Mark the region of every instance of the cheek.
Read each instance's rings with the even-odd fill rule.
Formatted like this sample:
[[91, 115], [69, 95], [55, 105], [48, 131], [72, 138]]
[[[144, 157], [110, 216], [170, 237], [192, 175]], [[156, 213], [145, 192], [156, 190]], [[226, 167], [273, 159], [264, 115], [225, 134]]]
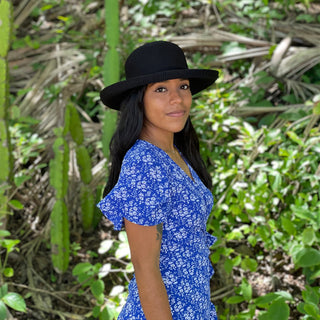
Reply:
[[147, 103], [144, 104], [144, 119], [149, 121], [151, 122], [158, 121], [156, 120], [160, 118], [161, 113], [159, 109], [155, 103], [151, 104], [146, 101]]
[[185, 103], [186, 107], [187, 105], [188, 113], [190, 111], [192, 103], [192, 97], [190, 92], [190, 95], [186, 98]]

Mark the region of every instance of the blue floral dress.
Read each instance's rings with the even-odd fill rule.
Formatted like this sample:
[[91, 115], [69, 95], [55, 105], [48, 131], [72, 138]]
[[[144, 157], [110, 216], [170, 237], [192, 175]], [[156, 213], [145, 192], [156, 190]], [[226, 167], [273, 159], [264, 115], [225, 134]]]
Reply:
[[[140, 225], [149, 226], [163, 223], [163, 231], [160, 255], [160, 269], [167, 292], [172, 314], [173, 320], [217, 320], [215, 307], [210, 300], [210, 279], [214, 272], [209, 257], [209, 248], [216, 241], [215, 237], [206, 232], [206, 222], [213, 206], [213, 198], [211, 193], [204, 185], [192, 167], [188, 164], [193, 180], [161, 149], [143, 140], [138, 140], [125, 156], [117, 184], [105, 198], [99, 202], [98, 206], [102, 212], [114, 225], [115, 230], [121, 230], [124, 224], [123, 218]], [[129, 294], [126, 302], [117, 320], [146, 320], [140, 303], [136, 281], [134, 276], [129, 285]]]

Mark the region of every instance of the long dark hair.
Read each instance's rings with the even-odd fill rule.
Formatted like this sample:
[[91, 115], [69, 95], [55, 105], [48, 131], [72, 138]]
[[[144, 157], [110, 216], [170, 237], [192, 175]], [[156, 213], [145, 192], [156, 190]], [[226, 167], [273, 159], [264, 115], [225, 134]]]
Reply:
[[[117, 128], [110, 142], [110, 152], [111, 166], [108, 180], [103, 193], [104, 198], [108, 194], [118, 181], [119, 176], [123, 159], [126, 153], [134, 144], [139, 137], [143, 127], [144, 113], [144, 109], [143, 100], [146, 86], [144, 86], [131, 90], [121, 104], [120, 109], [120, 116]], [[202, 159], [201, 158], [199, 148], [199, 141], [197, 135], [189, 117], [183, 130], [174, 134], [174, 142], [177, 148], [179, 149], [198, 175], [207, 188], [212, 189], [212, 184], [211, 177], [206, 168]]]

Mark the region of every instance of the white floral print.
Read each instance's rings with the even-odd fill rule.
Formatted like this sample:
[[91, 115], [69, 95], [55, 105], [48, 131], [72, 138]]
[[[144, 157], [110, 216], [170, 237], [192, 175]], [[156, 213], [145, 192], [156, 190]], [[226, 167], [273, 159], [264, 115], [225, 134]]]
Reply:
[[[115, 230], [121, 230], [123, 226], [123, 218], [140, 225], [149, 226], [163, 223], [163, 231], [160, 255], [160, 269], [167, 291], [173, 319], [178, 320], [217, 320], [215, 307], [210, 300], [210, 279], [214, 272], [209, 259], [209, 248], [216, 241], [215, 237], [206, 232], [206, 222], [213, 205], [213, 198], [211, 193], [204, 185], [190, 165], [188, 164], [193, 180], [161, 149], [143, 140], [137, 140], [133, 147], [128, 151], [123, 161], [118, 181], [116, 185], [111, 191], [98, 205], [103, 214], [114, 224]], [[134, 276], [129, 285], [129, 293], [126, 303], [117, 320], [146, 320], [140, 303], [136, 281]]]

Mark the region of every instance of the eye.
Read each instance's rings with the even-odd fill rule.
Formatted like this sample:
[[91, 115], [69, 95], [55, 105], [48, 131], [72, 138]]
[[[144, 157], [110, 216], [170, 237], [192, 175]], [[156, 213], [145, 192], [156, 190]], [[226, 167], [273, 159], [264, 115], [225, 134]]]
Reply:
[[184, 90], [189, 90], [190, 89], [190, 85], [188, 84], [182, 84], [180, 88]]
[[155, 92], [157, 92], [161, 93], [166, 91], [167, 89], [164, 87], [160, 87], [156, 88]]

